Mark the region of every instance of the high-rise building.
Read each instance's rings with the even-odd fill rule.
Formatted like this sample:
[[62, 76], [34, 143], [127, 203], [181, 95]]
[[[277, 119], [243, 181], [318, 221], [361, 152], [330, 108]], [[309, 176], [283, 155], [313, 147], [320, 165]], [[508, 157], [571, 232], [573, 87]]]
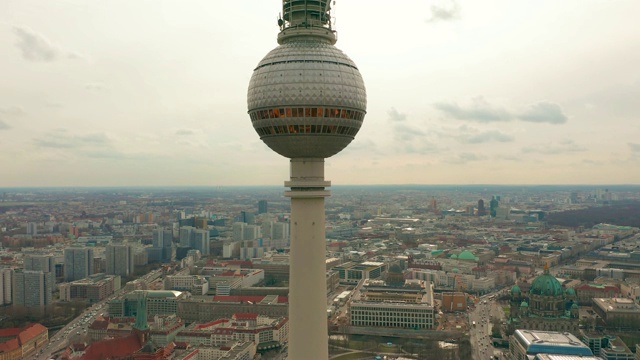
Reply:
[[258, 203], [258, 214], [263, 214], [268, 212], [268, 204], [267, 200], [259, 200]]
[[0, 268], [0, 305], [5, 305], [10, 304], [13, 300], [13, 284], [14, 270], [10, 268]]
[[52, 295], [55, 284], [51, 282], [52, 277], [48, 274], [41, 271], [21, 270], [17, 270], [14, 275], [13, 288], [13, 302], [14, 306], [24, 306], [30, 308], [41, 308], [52, 303]]
[[290, 181], [285, 182], [286, 196], [291, 198], [291, 248], [289, 308], [290, 324], [289, 359], [328, 359], [328, 346], [326, 307], [325, 224], [324, 199], [330, 195], [330, 182], [324, 180], [324, 159], [337, 154], [351, 142], [362, 125], [366, 111], [366, 92], [363, 80], [355, 63], [345, 54], [334, 46], [337, 40], [332, 26], [330, 10], [332, 2], [328, 0], [283, 0], [282, 16], [279, 20], [278, 46], [264, 57], [255, 68], [248, 89], [248, 113], [255, 130], [266, 145], [279, 154], [290, 159]]
[[482, 199], [478, 200], [478, 207], [477, 216], [485, 216], [486, 214], [486, 209], [484, 205], [484, 201], [485, 200]]
[[192, 247], [192, 234], [195, 229], [194, 227], [188, 226], [181, 226], [179, 232], [179, 243], [181, 247]]
[[105, 250], [106, 260], [106, 274], [113, 275], [127, 276], [134, 273], [134, 251], [131, 245], [127, 244], [111, 244], [106, 246]]
[[93, 274], [94, 264], [93, 249], [89, 248], [72, 247], [64, 249], [64, 280], [67, 282], [83, 279]]
[[149, 249], [149, 261], [153, 261], [170, 262], [173, 257], [173, 231], [169, 229], [157, 229], [153, 231], [153, 245], [152, 249]]
[[27, 270], [38, 271], [42, 271], [46, 273], [55, 273], [55, 266], [56, 264], [54, 256], [49, 254], [43, 254], [41, 255], [26, 255], [24, 259], [24, 269]]
[[192, 238], [193, 238], [191, 247], [200, 251], [201, 255], [206, 256], [210, 254], [210, 241], [209, 230], [197, 229], [192, 232]]
[[37, 223], [33, 222], [28, 222], [26, 228], [26, 233], [27, 235], [36, 236], [38, 232], [37, 229]]

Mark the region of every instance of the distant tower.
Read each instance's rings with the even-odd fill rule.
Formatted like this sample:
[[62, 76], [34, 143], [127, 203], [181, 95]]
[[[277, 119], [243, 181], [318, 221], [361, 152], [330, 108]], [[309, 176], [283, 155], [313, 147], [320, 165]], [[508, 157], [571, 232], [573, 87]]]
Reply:
[[284, 195], [291, 198], [291, 236], [289, 314], [290, 327], [289, 338], [289, 359], [328, 359], [328, 344], [326, 308], [325, 225], [324, 198], [329, 196], [330, 182], [324, 180], [324, 159], [337, 154], [352, 141], [360, 128], [366, 112], [366, 93], [363, 80], [354, 62], [335, 46], [336, 37], [331, 25], [330, 0], [284, 0], [282, 16], [279, 20], [278, 46], [264, 57], [254, 70], [248, 89], [248, 112], [255, 130], [266, 145], [279, 154], [290, 159], [290, 181], [285, 182], [285, 186], [291, 188]]
[[496, 217], [497, 213], [497, 209], [499, 206], [499, 199], [495, 196], [494, 195], [492, 199], [490, 202], [490, 213], [491, 217]]
[[481, 199], [479, 200], [478, 201], [478, 210], [477, 215], [480, 216], [485, 216], [486, 214], [486, 210], [484, 205], [484, 201], [485, 200]]
[[263, 214], [268, 212], [268, 204], [267, 200], [261, 200], [259, 201], [258, 202], [258, 214]]

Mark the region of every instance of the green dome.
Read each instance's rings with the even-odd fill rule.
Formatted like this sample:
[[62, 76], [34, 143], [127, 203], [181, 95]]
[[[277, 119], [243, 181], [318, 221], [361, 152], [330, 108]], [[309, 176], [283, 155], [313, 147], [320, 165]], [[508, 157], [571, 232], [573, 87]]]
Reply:
[[577, 303], [573, 303], [571, 307], [573, 309], [578, 309], [579, 307]]
[[459, 257], [455, 254], [453, 254], [449, 257], [452, 259], [456, 259]]
[[521, 289], [518, 287], [520, 286], [514, 285], [511, 290], [511, 293], [514, 294], [519, 293], [517, 294], [521, 293]]
[[576, 295], [576, 293], [574, 289], [573, 288], [569, 288], [566, 290], [566, 294], [569, 295]]
[[452, 272], [457, 273], [459, 273], [460, 270], [458, 268], [454, 268], [452, 271]]
[[553, 276], [548, 273], [545, 273], [534, 280], [530, 289], [531, 294], [547, 296], [563, 296], [563, 290], [562, 286], [558, 280]]
[[522, 301], [520, 307], [527, 307], [529, 306], [527, 302], [526, 301]]
[[458, 255], [458, 259], [461, 260], [469, 260], [474, 261], [478, 259], [470, 252], [471, 251], [466, 250], [464, 251], [463, 251]]

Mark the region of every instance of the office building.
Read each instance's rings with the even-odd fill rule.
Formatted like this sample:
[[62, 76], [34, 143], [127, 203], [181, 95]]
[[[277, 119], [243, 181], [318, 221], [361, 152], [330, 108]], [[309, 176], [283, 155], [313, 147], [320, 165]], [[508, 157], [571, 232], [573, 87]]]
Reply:
[[106, 262], [106, 274], [113, 275], [128, 276], [133, 274], [135, 269], [134, 262], [134, 250], [132, 246], [128, 244], [111, 244], [106, 246], [105, 250]]
[[64, 283], [59, 285], [60, 300], [69, 302], [72, 301], [88, 301], [93, 303], [101, 301], [105, 299], [121, 288], [121, 279], [119, 275], [107, 275], [103, 273], [89, 276], [89, 277], [69, 283]]
[[26, 228], [26, 234], [32, 236], [36, 236], [38, 233], [37, 227], [37, 223], [33, 222], [28, 222]]
[[193, 238], [191, 247], [194, 249], [199, 250], [202, 256], [206, 256], [210, 255], [210, 237], [208, 229], [195, 229], [192, 233], [192, 238]]
[[72, 247], [64, 249], [64, 281], [69, 282], [85, 278], [93, 274], [94, 266], [94, 253], [92, 248], [86, 248]]
[[263, 214], [268, 212], [268, 204], [267, 200], [259, 200], [258, 203], [258, 214]]
[[14, 270], [10, 268], [0, 268], [0, 305], [6, 305], [12, 303], [13, 299], [13, 284]]
[[149, 262], [171, 262], [173, 258], [173, 234], [172, 230], [168, 229], [157, 229], [153, 231], [152, 244], [152, 248], [147, 249], [149, 257]]
[[182, 226], [179, 230], [179, 245], [182, 247], [192, 247], [192, 235], [196, 228], [191, 226]]
[[388, 286], [384, 281], [376, 280], [365, 280], [359, 294], [354, 297], [350, 303], [349, 308], [350, 319], [352, 326], [369, 327], [380, 327], [420, 329], [434, 329], [435, 315], [435, 306], [433, 296], [433, 285], [429, 282], [418, 282], [416, 286], [394, 287]]
[[25, 256], [23, 265], [25, 270], [40, 271], [47, 273], [54, 273], [55, 277], [55, 266], [56, 264], [54, 255], [44, 254], [35, 255], [31, 254]]
[[49, 273], [45, 273], [41, 271], [21, 270], [16, 270], [14, 274], [13, 283], [13, 306], [23, 306], [29, 308], [42, 308], [52, 303], [52, 295], [55, 284], [52, 279]]

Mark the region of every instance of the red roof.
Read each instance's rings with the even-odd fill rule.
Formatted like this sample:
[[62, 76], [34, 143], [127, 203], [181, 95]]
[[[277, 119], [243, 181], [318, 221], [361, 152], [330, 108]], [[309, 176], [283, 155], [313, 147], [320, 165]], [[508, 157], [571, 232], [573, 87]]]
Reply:
[[258, 314], [254, 313], [237, 313], [232, 316], [237, 320], [256, 320], [258, 316]]
[[216, 320], [208, 323], [202, 324], [197, 325], [194, 329], [195, 330], [199, 330], [213, 326], [224, 323], [229, 322], [229, 320], [225, 319], [219, 319], [221, 320]]
[[0, 329], [0, 337], [17, 337], [20, 333], [23, 330], [19, 328], [9, 328], [7, 329]]
[[106, 340], [93, 343], [87, 349], [85, 353], [81, 358], [86, 360], [115, 358], [131, 355], [142, 348], [142, 346], [136, 333], [132, 333], [125, 337]]
[[249, 302], [258, 303], [263, 300], [266, 296], [234, 296], [218, 295], [213, 297], [213, 301], [228, 302]]
[[15, 350], [19, 348], [20, 347], [19, 343], [17, 339], [11, 339], [11, 340], [1, 343], [0, 344], [0, 354], [7, 353]]
[[33, 324], [25, 329], [18, 335], [18, 339], [21, 345], [23, 345], [36, 338], [44, 333], [48, 333], [48, 329], [42, 325], [38, 323]]

